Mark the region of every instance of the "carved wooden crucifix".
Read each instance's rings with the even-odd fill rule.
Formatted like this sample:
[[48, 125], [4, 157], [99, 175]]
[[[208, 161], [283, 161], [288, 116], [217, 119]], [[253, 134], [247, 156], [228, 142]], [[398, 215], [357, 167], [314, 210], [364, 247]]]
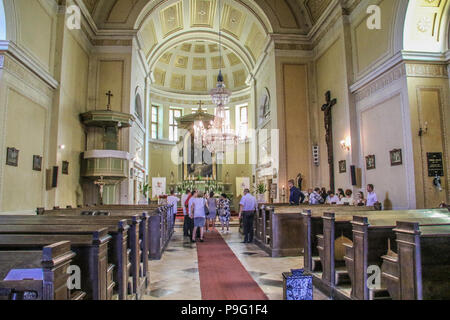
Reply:
[[106, 94], [106, 95], [108, 98], [107, 110], [111, 110], [111, 99], [114, 95], [112, 93], [110, 89]]
[[332, 117], [332, 110], [333, 106], [337, 104], [337, 99], [331, 99], [331, 92], [327, 91], [325, 95], [326, 100], [326, 104], [323, 105], [321, 109], [324, 113], [325, 122], [326, 138], [327, 147], [328, 153], [328, 157], [330, 180], [330, 190], [335, 191], [334, 163], [333, 140]]

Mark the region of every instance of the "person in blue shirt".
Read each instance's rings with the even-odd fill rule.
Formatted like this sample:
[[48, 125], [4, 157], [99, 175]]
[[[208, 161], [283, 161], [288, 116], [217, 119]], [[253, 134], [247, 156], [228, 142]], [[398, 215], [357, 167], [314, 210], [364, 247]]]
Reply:
[[305, 198], [305, 196], [296, 186], [295, 188], [295, 184], [294, 180], [289, 180], [288, 184], [290, 191], [289, 204], [292, 205], [298, 205], [304, 202]]
[[249, 189], [244, 189], [244, 195], [241, 200], [240, 203], [239, 220], [243, 219], [242, 220], [244, 232], [244, 239], [243, 243], [252, 243], [254, 234], [253, 226], [255, 214], [258, 206], [257, 202], [255, 197], [251, 195]]

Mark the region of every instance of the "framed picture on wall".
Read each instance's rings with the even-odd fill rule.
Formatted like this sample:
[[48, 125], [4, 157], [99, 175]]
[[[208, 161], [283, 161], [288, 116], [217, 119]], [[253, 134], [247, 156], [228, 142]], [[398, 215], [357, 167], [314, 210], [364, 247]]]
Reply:
[[343, 161], [339, 161], [339, 173], [346, 173], [347, 171], [346, 160], [341, 160]]
[[403, 164], [402, 154], [402, 150], [400, 149], [395, 149], [391, 151], [390, 152], [390, 156], [391, 166], [399, 166]]
[[62, 164], [62, 174], [67, 175], [69, 174], [69, 162], [67, 161], [63, 161]]
[[376, 160], [375, 155], [370, 155], [366, 157], [366, 169], [368, 170], [372, 170], [376, 169]]
[[42, 171], [42, 157], [38, 155], [34, 155], [33, 158], [33, 171]]
[[15, 148], [7, 148], [7, 154], [6, 161], [6, 165], [18, 167], [18, 162], [19, 150], [18, 150]]

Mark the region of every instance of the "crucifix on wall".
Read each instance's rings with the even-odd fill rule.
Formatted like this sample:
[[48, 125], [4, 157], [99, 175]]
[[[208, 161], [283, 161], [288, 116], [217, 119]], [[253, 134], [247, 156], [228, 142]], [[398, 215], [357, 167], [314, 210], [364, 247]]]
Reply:
[[335, 191], [334, 161], [333, 142], [332, 117], [332, 110], [333, 106], [337, 104], [337, 99], [331, 99], [331, 91], [327, 91], [325, 95], [326, 100], [326, 104], [323, 105], [321, 109], [324, 113], [325, 124], [327, 149], [328, 151], [329, 175], [330, 173], [330, 190]]
[[108, 96], [107, 110], [109, 110], [110, 112], [111, 108], [111, 99], [114, 95], [112, 93], [110, 89], [106, 94], [107, 98]]

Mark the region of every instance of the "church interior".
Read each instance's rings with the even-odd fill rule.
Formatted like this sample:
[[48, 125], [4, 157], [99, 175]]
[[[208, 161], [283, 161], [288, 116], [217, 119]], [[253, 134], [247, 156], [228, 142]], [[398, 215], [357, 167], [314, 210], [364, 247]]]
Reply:
[[450, 0], [0, 0], [0, 300], [450, 300], [450, 55]]

